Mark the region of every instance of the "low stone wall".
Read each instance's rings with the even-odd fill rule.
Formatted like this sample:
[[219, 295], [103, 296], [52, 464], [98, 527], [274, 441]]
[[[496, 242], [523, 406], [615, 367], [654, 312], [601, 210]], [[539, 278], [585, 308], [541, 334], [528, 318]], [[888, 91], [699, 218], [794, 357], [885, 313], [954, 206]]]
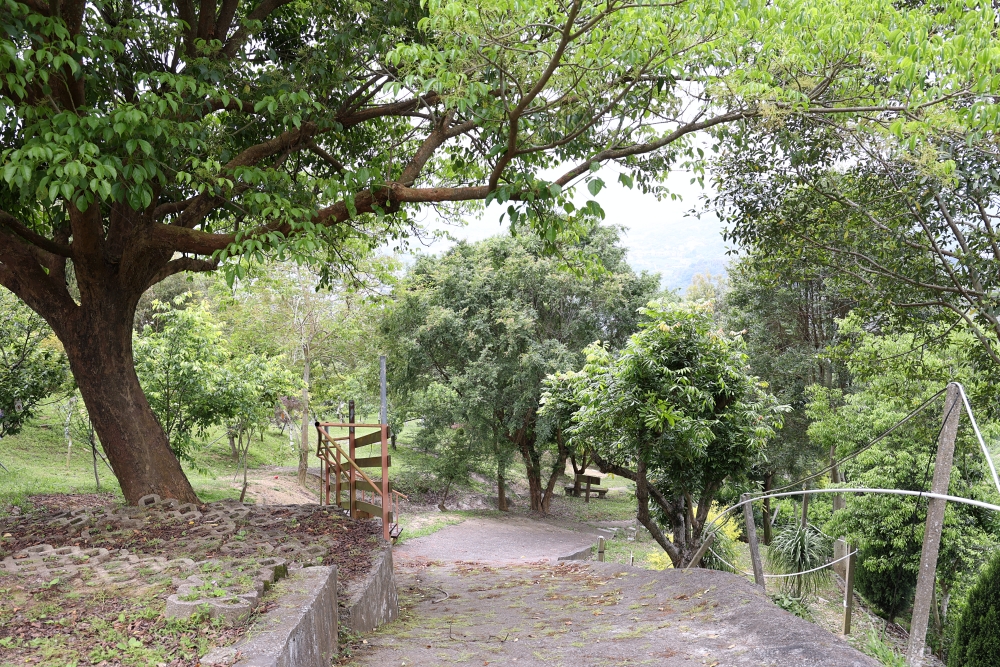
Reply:
[[398, 599], [393, 570], [392, 546], [387, 544], [374, 559], [370, 571], [364, 579], [359, 579], [345, 587], [339, 612], [341, 627], [356, 633], [369, 632], [380, 626], [397, 618], [398, 614]]
[[302, 568], [296, 570], [282, 584], [277, 607], [268, 611], [248, 630], [247, 638], [230, 647], [216, 649], [202, 658], [201, 665], [205, 667], [220, 665], [239, 667], [328, 667], [338, 651], [338, 628], [336, 566]]

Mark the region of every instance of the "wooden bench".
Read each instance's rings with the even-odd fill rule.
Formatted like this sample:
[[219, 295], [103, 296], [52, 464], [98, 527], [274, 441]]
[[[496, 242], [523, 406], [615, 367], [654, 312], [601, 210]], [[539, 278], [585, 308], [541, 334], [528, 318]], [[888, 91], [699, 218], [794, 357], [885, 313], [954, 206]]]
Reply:
[[[603, 498], [609, 490], [605, 488], [591, 488], [590, 494], [599, 498]], [[567, 496], [574, 496], [575, 485], [565, 485], [564, 488]], [[584, 496], [586, 491], [584, 487], [581, 487], [580, 492], [580, 497]]]
[[[583, 474], [578, 474], [575, 479], [583, 488], [580, 489], [580, 493], [585, 496], [585, 502], [589, 502], [591, 495], [597, 495], [598, 498], [603, 498], [608, 489], [596, 488], [591, 488], [594, 486], [599, 486], [602, 478]], [[570, 496], [574, 495], [575, 486], [571, 485], [565, 485], [566, 495]]]

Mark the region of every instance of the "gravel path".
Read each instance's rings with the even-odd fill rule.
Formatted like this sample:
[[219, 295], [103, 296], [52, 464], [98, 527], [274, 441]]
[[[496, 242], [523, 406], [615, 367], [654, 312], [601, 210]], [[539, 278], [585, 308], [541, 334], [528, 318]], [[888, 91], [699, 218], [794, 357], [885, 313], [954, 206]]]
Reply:
[[746, 581], [725, 573], [704, 570], [655, 572], [606, 563], [510, 564], [501, 566], [464, 562], [412, 562], [396, 569], [402, 607], [401, 619], [380, 629], [340, 663], [359, 666], [517, 665], [555, 667], [638, 665], [744, 667], [874, 667], [878, 664], [823, 629], [780, 610]]

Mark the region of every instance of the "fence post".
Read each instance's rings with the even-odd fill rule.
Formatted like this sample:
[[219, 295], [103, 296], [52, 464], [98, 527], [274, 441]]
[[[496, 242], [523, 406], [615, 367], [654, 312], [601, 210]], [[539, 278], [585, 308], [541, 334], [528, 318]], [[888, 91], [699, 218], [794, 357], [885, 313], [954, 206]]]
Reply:
[[846, 635], [850, 634], [851, 630], [854, 590], [854, 582], [856, 566], [856, 552], [851, 552], [851, 545], [848, 543], [847, 548], [850, 554], [847, 559], [845, 582], [845, 597], [844, 604], [845, 608], [844, 615], [843, 634]]
[[[943, 526], [946, 500], [933, 498], [928, 501], [927, 517], [911, 623], [910, 635], [907, 650], [907, 666], [918, 667], [923, 664], [923, 660], [930, 610], [934, 600], [936, 569]], [[942, 429], [940, 433], [931, 491], [938, 494], [947, 494], [954, 453], [954, 448], [961, 411], [959, 407], [960, 393], [957, 383], [949, 383], [944, 408]]]
[[685, 570], [698, 567], [700, 562], [711, 545], [714, 540], [716, 533], [713, 532], [708, 535], [685, 568]]
[[755, 582], [762, 590], [766, 590], [762, 564], [760, 556], [752, 505], [750, 501], [750, 494], [743, 494], [741, 499], [745, 504], [743, 505], [748, 544], [749, 546]]
[[605, 538], [600, 537], [598, 543], [598, 547], [597, 560], [600, 562], [604, 562], [605, 558]]
[[[349, 474], [348, 495], [349, 513], [352, 518], [356, 518], [356, 475], [354, 466], [349, 464]], [[349, 426], [349, 461], [354, 461], [356, 457], [355, 445], [356, 439], [354, 426]], [[351, 425], [355, 422], [355, 404], [354, 400], [350, 400], [348, 404], [349, 408], [349, 415], [348, 420]]]

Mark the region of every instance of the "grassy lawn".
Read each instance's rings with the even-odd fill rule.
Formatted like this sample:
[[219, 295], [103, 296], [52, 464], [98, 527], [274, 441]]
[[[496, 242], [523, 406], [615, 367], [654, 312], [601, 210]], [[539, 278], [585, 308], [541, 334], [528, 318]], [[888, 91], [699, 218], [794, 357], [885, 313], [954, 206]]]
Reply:
[[[98, 489], [95, 482], [92, 454], [88, 443], [74, 440], [72, 448], [68, 450], [61, 420], [54, 406], [48, 406], [18, 434], [0, 440], [0, 461], [10, 472], [0, 471], [0, 513], [8, 512], [11, 506], [25, 507], [29, 495], [57, 493], [93, 493]], [[181, 463], [199, 498], [206, 502], [238, 497], [240, 491], [232, 488], [232, 483], [240, 470], [232, 459], [223, 429], [219, 428], [203, 435], [192, 452], [192, 460]], [[272, 429], [265, 434], [262, 442], [258, 436], [251, 444], [248, 459], [250, 470], [270, 465], [285, 466], [297, 465], [297, 453], [291, 449], [287, 435]], [[111, 492], [121, 498], [120, 488], [110, 468], [98, 457], [97, 468], [101, 492]], [[314, 456], [310, 465], [316, 465]]]

